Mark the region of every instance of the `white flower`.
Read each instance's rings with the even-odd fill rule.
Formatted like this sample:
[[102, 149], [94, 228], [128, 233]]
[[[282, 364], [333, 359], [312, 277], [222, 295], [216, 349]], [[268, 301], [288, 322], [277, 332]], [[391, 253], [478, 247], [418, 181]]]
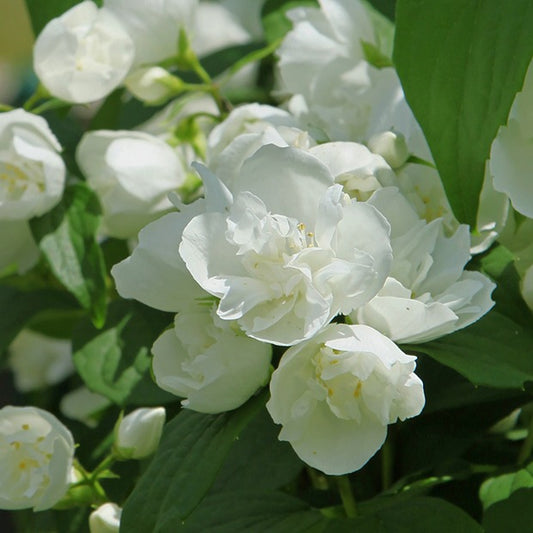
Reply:
[[[194, 218], [183, 231], [180, 253], [194, 279], [208, 292], [221, 299], [216, 313], [224, 320], [236, 320], [247, 335], [257, 339], [282, 345], [294, 344], [313, 335], [339, 313], [347, 313], [368, 301], [381, 287], [388, 273], [391, 259], [387, 223], [372, 206], [350, 200], [333, 180], [326, 168], [314, 157], [298, 150], [267, 145], [261, 148], [245, 162], [233, 185], [234, 202], [227, 188], [224, 193], [226, 197], [216, 208]], [[216, 184], [216, 178], [204, 167], [201, 171], [209, 200], [211, 184]]]
[[151, 64], [176, 55], [180, 28], [188, 29], [193, 28], [198, 0], [104, 0], [104, 7], [116, 16], [120, 21], [133, 41], [135, 50], [134, 67], [145, 64]]
[[168, 193], [177, 189], [185, 180], [185, 171], [177, 155], [171, 147], [158, 138], [142, 132], [101, 130], [86, 133], [79, 144], [76, 155], [77, 162], [87, 178], [87, 182], [98, 194], [104, 212], [103, 231], [112, 237], [127, 238], [135, 236], [142, 227], [170, 209], [172, 205], [168, 198]]
[[391, 241], [393, 252], [392, 270], [384, 285], [370, 302], [353, 312], [352, 321], [369, 325], [383, 333], [396, 342], [426, 342], [465, 327], [474, 322], [490, 310], [494, 303], [489, 296], [496, 285], [480, 272], [464, 271], [464, 266], [470, 258], [470, 238], [467, 225], [461, 225], [450, 238], [445, 235], [442, 219], [436, 219], [428, 223], [418, 217], [416, 213], [396, 188], [384, 188], [375, 192], [368, 202], [375, 206], [384, 214], [391, 225]]
[[271, 397], [267, 404], [267, 408], [274, 421], [283, 426], [278, 439], [289, 442], [301, 459], [311, 466], [331, 475], [340, 475], [360, 469], [385, 442], [388, 424], [418, 415], [424, 406], [423, 382], [414, 374], [416, 358], [405, 354], [390, 340], [370, 327], [358, 325], [331, 324], [315, 337], [286, 351], [271, 379]]
[[50, 21], [38, 36], [34, 48], [34, 69], [40, 80], [52, 95], [69, 102], [84, 103], [95, 101], [104, 97], [120, 84], [130, 69], [134, 56], [134, 44], [117, 18], [106, 8], [99, 9], [92, 1], [85, 1], [68, 10], [61, 16]]
[[111, 401], [102, 395], [91, 392], [87, 387], [82, 386], [64, 395], [61, 400], [59, 407], [61, 413], [67, 417], [81, 422], [91, 428], [97, 427], [101, 412], [111, 404]]
[[257, 390], [268, 382], [270, 371], [271, 346], [246, 337], [240, 330], [236, 323], [219, 319], [208, 306], [197, 306], [193, 309], [176, 315], [174, 328], [166, 331], [157, 339], [153, 346], [153, 372], [157, 383], [161, 388], [186, 399], [181, 402], [184, 407], [204, 413], [217, 413], [234, 409], [246, 402]]
[[115, 442], [114, 446], [115, 452], [121, 459], [141, 459], [147, 457], [155, 452], [158, 447], [166, 417], [166, 413], [164, 407], [157, 407], [155, 408], [139, 408], [130, 413], [119, 421], [118, 425], [115, 429]]
[[27, 220], [35, 216], [39, 216], [48, 211], [59, 202], [63, 191], [65, 179], [65, 166], [60, 155], [61, 147], [43, 118], [18, 109], [0, 114], [0, 220]]
[[108, 502], [100, 506], [89, 515], [89, 525], [90, 533], [117, 533], [119, 532], [122, 509], [114, 503]]
[[0, 235], [4, 244], [0, 253], [0, 270], [15, 262], [20, 272], [27, 270], [37, 261], [39, 252], [28, 225], [27, 221], [33, 217], [42, 215], [54, 207], [59, 201], [63, 192], [65, 180], [65, 166], [60, 155], [61, 147], [43, 118], [18, 109], [0, 114]]
[[516, 96], [509, 114], [507, 125], [500, 128], [497, 135], [492, 144], [489, 165], [495, 189], [508, 195], [514, 208], [521, 213], [529, 217], [533, 217], [533, 92], [533, 60], [527, 71], [522, 89]]
[[69, 430], [55, 417], [49, 412], [33, 407], [21, 407], [5, 406], [0, 411], [0, 509], [14, 510], [28, 508], [38, 511], [50, 508], [62, 498], [68, 489], [74, 452], [74, 440]]
[[9, 347], [10, 356], [8, 362], [13, 373], [16, 387], [20, 392], [26, 392], [52, 385], [59, 383], [74, 372], [74, 366], [72, 360], [71, 340], [53, 338], [27, 329], [20, 332]]
[[118, 293], [124, 298], [134, 298], [149, 306], [165, 311], [176, 312], [187, 310], [195, 299], [205, 297], [206, 293], [195, 283], [178, 253], [178, 246], [181, 239], [183, 229], [194, 216], [203, 211], [204, 201], [198, 201], [187, 206], [183, 206], [181, 212], [170, 213], [143, 228], [139, 234], [139, 243], [130, 257], [115, 265], [111, 271]]

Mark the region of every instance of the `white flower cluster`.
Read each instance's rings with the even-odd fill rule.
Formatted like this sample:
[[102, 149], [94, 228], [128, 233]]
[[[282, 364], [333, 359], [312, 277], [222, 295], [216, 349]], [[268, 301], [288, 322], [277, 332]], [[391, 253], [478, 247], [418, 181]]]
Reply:
[[[111, 269], [119, 295], [176, 315], [173, 324], [153, 344], [153, 373], [157, 385], [181, 398], [183, 407], [206, 414], [236, 409], [269, 383], [271, 396], [266, 406], [274, 422], [282, 426], [280, 439], [289, 441], [304, 462], [329, 474], [344, 474], [361, 468], [384, 443], [388, 425], [418, 415], [424, 406], [423, 384], [415, 373], [415, 357], [404, 353], [395, 343], [424, 343], [470, 325], [491, 309], [494, 284], [480, 272], [465, 270], [472, 249], [485, 250], [498, 233], [504, 216], [496, 220], [481, 207], [485, 234], [473, 241], [468, 227], [455, 221], [421, 130], [408, 107], [394, 68], [372, 66], [364, 50], [381, 45], [363, 3], [356, 0], [320, 0], [318, 7], [297, 8], [287, 14], [294, 24], [278, 51], [278, 94], [287, 97], [286, 109], [257, 104], [238, 106], [209, 130], [193, 121], [199, 115], [215, 116], [212, 99], [180, 100], [142, 130], [93, 130], [82, 136], [75, 157], [88, 185], [97, 193], [103, 212], [102, 236], [138, 240], [130, 256]], [[150, 102], [164, 100], [174, 79], [160, 64], [176, 54], [181, 28], [193, 34], [190, 39], [198, 53], [245, 41], [255, 29], [245, 27], [226, 5], [191, 0], [104, 0], [102, 8], [90, 1], [80, 3], [46, 26], [35, 43], [34, 65], [42, 85], [54, 96], [74, 104], [96, 101], [124, 84], [135, 98]], [[50, 210], [61, 198], [66, 175], [59, 144], [43, 119], [21, 110], [0, 114], [0, 234], [17, 235], [16, 246], [1, 250], [0, 269], [14, 263], [22, 270], [29, 268], [38, 256], [27, 221]], [[3, 481], [0, 502], [1, 508], [47, 508], [64, 495], [73, 452], [71, 433], [44, 413], [6, 408], [0, 412], [0, 449]], [[521, 174], [530, 168], [532, 120], [520, 122], [533, 109], [531, 72], [506, 125], [494, 142], [486, 186], [488, 202], [497, 202], [489, 184], [508, 194], [517, 209], [531, 217], [531, 192]], [[114, 450], [120, 459], [146, 457], [156, 449], [165, 419], [164, 408], [131, 412], [117, 427]], [[66, 377], [72, 366], [54, 361], [19, 378], [21, 388], [34, 388]], [[91, 514], [91, 531], [118, 530], [121, 509], [109, 502]], [[107, 402], [75, 401], [92, 393], [84, 389], [63, 403], [66, 415], [86, 420]], [[209, 44], [199, 29], [202, 12], [224, 16], [226, 30]], [[523, 271], [524, 295], [533, 301], [533, 267]], [[13, 369], [28, 367], [17, 354], [25, 339], [21, 336], [11, 348]], [[195, 126], [180, 140], [176, 117]], [[279, 361], [273, 359], [272, 345], [285, 349]]]

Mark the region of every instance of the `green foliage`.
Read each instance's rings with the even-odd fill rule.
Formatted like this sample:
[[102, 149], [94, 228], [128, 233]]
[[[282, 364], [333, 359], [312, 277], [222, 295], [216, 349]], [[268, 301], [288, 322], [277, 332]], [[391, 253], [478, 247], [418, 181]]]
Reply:
[[264, 403], [265, 399], [264, 395], [259, 395], [237, 410], [217, 415], [206, 415], [184, 410], [166, 425], [157, 453], [125, 504], [120, 528], [131, 533], [153, 531], [174, 531], [194, 510], [208, 491], [234, 442]]
[[57, 279], [75, 296], [82, 306], [89, 311], [94, 324], [98, 327], [104, 324], [106, 312], [106, 275], [103, 255], [96, 239], [96, 234], [100, 220], [100, 208], [97, 196], [89, 187], [82, 183], [78, 183], [66, 187], [62, 200], [56, 207], [41, 217], [33, 219], [30, 223], [32, 232]]
[[88, 320], [81, 323], [73, 333], [73, 357], [76, 368], [89, 389], [105, 396], [118, 405], [140, 402], [144, 405], [156, 404], [175, 398], [160, 390], [152, 382], [149, 371], [151, 363], [150, 348], [159, 334], [171, 321], [170, 315], [146, 307], [136, 302], [120, 300], [110, 305], [108, 318], [103, 329], [98, 331]]
[[394, 61], [408, 101], [425, 134], [445, 187], [452, 208], [459, 221], [474, 225], [485, 166], [492, 142], [500, 125], [506, 123], [508, 113], [516, 92], [521, 88], [527, 67], [533, 54], [533, 4], [528, 0], [516, 0], [511, 3], [503, 3], [498, 0], [488, 0], [481, 2], [467, 2], [460, 0], [399, 0], [396, 12], [396, 33], [394, 49]]
[[520, 489], [512, 494], [508, 499], [496, 503], [488, 508], [484, 515], [482, 523], [485, 533], [524, 533], [531, 530], [531, 510], [533, 506], [533, 489]]
[[0, 308], [2, 311], [0, 314], [0, 355], [4, 352], [11, 342], [16, 336], [20, 330], [24, 328], [30, 321], [44, 311], [51, 309], [58, 310], [72, 310], [77, 307], [74, 299], [66, 292], [53, 289], [42, 289], [31, 291], [22, 291], [12, 287], [0, 285]]
[[494, 310], [480, 320], [467, 328], [442, 338], [419, 346], [415, 345], [403, 346], [409, 352], [423, 352], [439, 362], [456, 370], [475, 384], [499, 388], [512, 388], [523, 389], [525, 384], [533, 381], [533, 334], [527, 329]]
[[479, 495], [485, 509], [497, 502], [507, 499], [516, 491], [523, 488], [533, 489], [533, 462], [525, 467], [512, 473], [505, 474], [487, 479], [480, 487]]

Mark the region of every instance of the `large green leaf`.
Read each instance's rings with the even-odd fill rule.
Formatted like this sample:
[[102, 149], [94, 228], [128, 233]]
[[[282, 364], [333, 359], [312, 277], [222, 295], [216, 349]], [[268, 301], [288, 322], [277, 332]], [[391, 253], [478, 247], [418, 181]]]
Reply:
[[482, 528], [477, 522], [461, 509], [441, 499], [425, 497], [420, 497], [396, 502], [391, 498], [391, 505], [379, 510], [374, 513], [349, 520], [340, 519], [332, 521], [324, 528], [324, 533], [347, 533], [351, 532], [366, 533], [482, 533]]
[[61, 310], [73, 310], [77, 308], [76, 302], [67, 292], [51, 289], [42, 289], [31, 291], [22, 291], [12, 287], [2, 285], [0, 288], [0, 320], [0, 356], [22, 328], [26, 326], [32, 318], [36, 317], [42, 312], [50, 309]]
[[216, 415], [206, 415], [190, 411], [184, 410], [166, 425], [157, 453], [125, 504], [121, 521], [121, 530], [130, 533], [174, 531], [196, 508], [211, 486], [235, 440], [264, 404], [265, 394], [254, 398], [237, 410]]
[[97, 196], [85, 183], [77, 183], [66, 187], [62, 200], [56, 207], [41, 217], [32, 219], [30, 223], [32, 232], [58, 280], [73, 294], [84, 308], [90, 311], [93, 322], [98, 326], [104, 325], [106, 310], [106, 274], [104, 258], [96, 239], [96, 235], [100, 220], [100, 208]]
[[266, 409], [262, 409], [254, 419], [250, 422], [231, 449], [225, 462], [213, 486], [211, 491], [237, 490], [260, 490], [265, 491], [277, 489], [291, 482], [305, 466], [297, 456], [288, 442], [279, 441], [278, 436], [280, 427], [273, 422]]
[[[136, 403], [151, 404], [174, 398], [158, 389], [152, 382], [149, 371], [151, 362], [150, 349], [154, 341], [171, 320], [170, 315], [151, 309], [134, 301], [115, 301], [110, 307], [108, 319], [103, 330], [98, 330], [88, 321], [82, 322], [73, 334], [73, 356], [75, 365], [81, 377], [90, 389], [105, 396], [117, 404]], [[138, 394], [140, 386], [143, 394]]]
[[533, 381], [533, 334], [527, 329], [496, 311], [492, 311], [473, 325], [437, 340], [420, 345], [403, 345], [406, 352], [423, 352], [439, 362], [454, 369], [476, 385], [482, 385], [490, 387], [523, 389], [525, 384]]
[[289, 495], [277, 492], [263, 492], [251, 489], [209, 494], [190, 516], [182, 521], [178, 521], [158, 531], [193, 533], [201, 533], [205, 532], [218, 533], [320, 533], [323, 529], [325, 519], [319, 511], [311, 509], [308, 504]]
[[522, 488], [529, 488], [533, 489], [533, 463], [515, 472], [505, 474], [487, 479], [480, 487], [479, 495], [485, 509], [498, 502], [509, 498], [512, 493]]
[[490, 506], [485, 512], [482, 523], [486, 533], [523, 533], [531, 531], [532, 527], [533, 489], [520, 489], [512, 494], [508, 499], [501, 501]]
[[509, 110], [515, 95], [521, 88], [527, 67], [533, 54], [533, 3], [529, 0], [514, 0], [508, 3], [497, 0], [398, 0], [396, 11], [396, 29], [394, 59], [408, 102], [424, 131], [455, 214], [460, 221], [474, 225], [476, 218], [478, 200], [490, 147], [500, 125], [506, 123]]

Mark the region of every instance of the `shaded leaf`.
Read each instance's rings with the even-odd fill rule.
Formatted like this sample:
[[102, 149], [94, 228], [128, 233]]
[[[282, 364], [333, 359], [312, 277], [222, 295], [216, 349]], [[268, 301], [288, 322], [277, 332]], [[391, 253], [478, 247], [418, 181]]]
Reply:
[[505, 474], [487, 479], [480, 487], [479, 495], [485, 509], [486, 509], [496, 502], [507, 499], [514, 492], [522, 488], [529, 488], [533, 489], [533, 463], [530, 463], [529, 465], [515, 472]]
[[483, 517], [482, 523], [486, 533], [523, 533], [531, 531], [532, 519], [531, 511], [533, 507], [533, 489], [520, 489], [512, 494], [509, 498], [496, 503], [488, 508]]

